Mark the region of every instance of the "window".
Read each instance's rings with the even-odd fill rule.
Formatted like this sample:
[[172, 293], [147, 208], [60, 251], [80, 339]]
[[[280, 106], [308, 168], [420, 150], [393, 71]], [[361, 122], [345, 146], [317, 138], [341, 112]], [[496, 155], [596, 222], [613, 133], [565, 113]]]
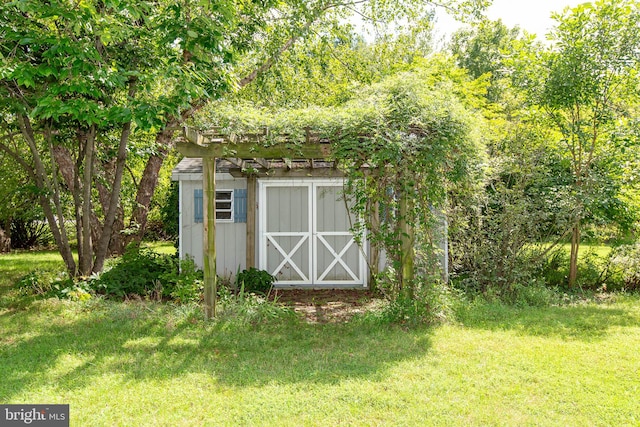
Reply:
[[233, 190], [217, 190], [215, 203], [216, 209], [216, 221], [225, 222], [233, 222]]
[[[234, 190], [217, 190], [215, 202], [216, 210], [216, 222], [246, 222], [246, 189], [236, 189]], [[194, 223], [203, 223], [203, 189], [196, 189], [194, 192]]]

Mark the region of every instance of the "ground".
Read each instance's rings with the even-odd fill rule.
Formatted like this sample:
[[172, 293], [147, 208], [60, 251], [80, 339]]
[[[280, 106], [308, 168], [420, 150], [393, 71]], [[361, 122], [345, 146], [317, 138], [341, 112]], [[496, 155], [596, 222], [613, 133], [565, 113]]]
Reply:
[[357, 314], [365, 312], [381, 304], [382, 300], [371, 292], [367, 290], [347, 290], [325, 289], [317, 290], [311, 289], [307, 290], [297, 289], [276, 289], [273, 293], [273, 297], [284, 304], [291, 307], [298, 313], [304, 317], [308, 323], [337, 323], [347, 321]]

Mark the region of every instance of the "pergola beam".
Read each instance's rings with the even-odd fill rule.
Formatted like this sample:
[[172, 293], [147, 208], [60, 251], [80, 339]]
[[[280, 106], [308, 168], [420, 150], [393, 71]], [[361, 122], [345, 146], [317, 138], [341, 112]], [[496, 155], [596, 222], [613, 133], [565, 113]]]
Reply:
[[265, 169], [269, 169], [269, 165], [268, 161], [264, 158], [255, 158], [254, 161], [259, 165]]
[[189, 128], [184, 127], [184, 140], [177, 142], [177, 147], [180, 152], [187, 157], [210, 157], [252, 159], [256, 158], [275, 159], [279, 158], [322, 159], [331, 157], [331, 147], [330, 143], [317, 137], [309, 139], [308, 143], [281, 142], [274, 144], [267, 140], [267, 134], [258, 134], [232, 139], [219, 135], [208, 135]]
[[[345, 174], [340, 171], [331, 167], [318, 168], [316, 164], [316, 168], [312, 171], [308, 169], [296, 168], [289, 170], [286, 168], [278, 168], [253, 171], [249, 174], [261, 178], [265, 177], [278, 178], [307, 178], [313, 176], [313, 177], [336, 178], [343, 178]], [[235, 178], [239, 178], [246, 177], [248, 174], [240, 168], [230, 168], [229, 173]]]

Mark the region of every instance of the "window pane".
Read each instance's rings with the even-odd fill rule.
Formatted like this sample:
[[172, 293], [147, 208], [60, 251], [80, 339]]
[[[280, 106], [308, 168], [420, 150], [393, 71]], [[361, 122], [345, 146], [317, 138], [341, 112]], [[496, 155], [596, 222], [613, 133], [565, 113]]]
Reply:
[[233, 220], [232, 212], [233, 208], [233, 190], [216, 190], [216, 199], [215, 203], [216, 209], [216, 219], [219, 220], [228, 221]]

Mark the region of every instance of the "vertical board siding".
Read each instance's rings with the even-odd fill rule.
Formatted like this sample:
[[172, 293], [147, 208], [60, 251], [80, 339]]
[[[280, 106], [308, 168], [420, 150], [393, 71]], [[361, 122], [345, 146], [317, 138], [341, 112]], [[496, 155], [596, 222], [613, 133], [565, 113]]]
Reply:
[[[203, 237], [204, 229], [202, 219], [202, 180], [184, 180], [183, 184], [184, 190], [182, 194], [183, 200], [183, 219], [182, 230], [184, 256], [192, 257], [199, 268], [203, 268]], [[246, 223], [240, 222], [216, 222], [216, 246], [218, 246], [216, 267], [218, 275], [223, 278], [228, 278], [232, 280], [237, 271], [245, 268], [246, 262], [245, 250], [246, 242]], [[216, 181], [216, 190], [234, 190], [234, 197], [238, 188], [246, 192], [246, 179], [226, 179]]]

